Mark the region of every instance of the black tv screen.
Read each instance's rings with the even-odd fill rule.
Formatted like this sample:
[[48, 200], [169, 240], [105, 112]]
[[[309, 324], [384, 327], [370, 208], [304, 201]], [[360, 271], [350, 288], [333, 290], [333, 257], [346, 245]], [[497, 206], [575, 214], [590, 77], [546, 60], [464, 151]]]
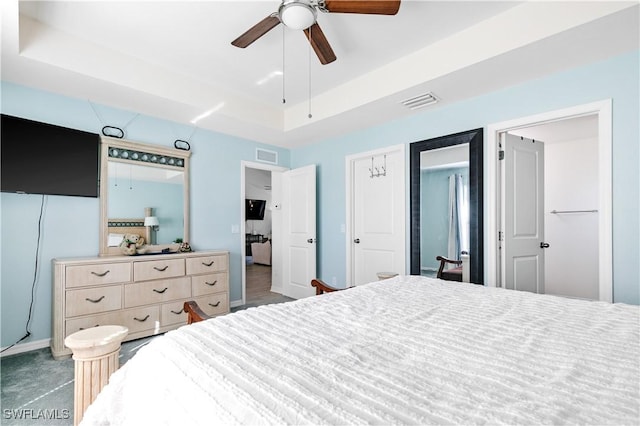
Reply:
[[266, 200], [260, 200], [246, 199], [245, 208], [245, 214], [246, 220], [263, 220], [265, 211], [266, 204]]
[[98, 134], [47, 124], [2, 114], [0, 125], [0, 186], [2, 192], [93, 197], [98, 197], [99, 167], [99, 152], [100, 140]]

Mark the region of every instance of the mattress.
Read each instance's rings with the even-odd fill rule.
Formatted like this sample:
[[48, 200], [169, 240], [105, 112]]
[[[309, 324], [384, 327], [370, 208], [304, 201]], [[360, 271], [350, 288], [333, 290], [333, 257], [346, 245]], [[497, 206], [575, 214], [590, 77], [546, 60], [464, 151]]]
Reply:
[[154, 339], [112, 376], [109, 383], [85, 413], [82, 425], [131, 425], [294, 424], [298, 425], [393, 424], [550, 424], [637, 425], [640, 418], [640, 306], [583, 301], [411, 276], [401, 276], [386, 280], [288, 303], [256, 307], [184, 327]]

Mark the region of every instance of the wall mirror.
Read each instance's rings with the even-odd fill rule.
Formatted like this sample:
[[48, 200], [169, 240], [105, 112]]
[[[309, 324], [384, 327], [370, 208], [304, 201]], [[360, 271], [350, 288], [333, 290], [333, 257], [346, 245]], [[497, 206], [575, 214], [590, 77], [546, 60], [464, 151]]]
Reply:
[[101, 152], [101, 182], [100, 186], [101, 206], [100, 235], [100, 255], [121, 255], [120, 244], [125, 234], [136, 234], [142, 236], [146, 243], [140, 252], [152, 254], [168, 250], [172, 252], [177, 251], [180, 242], [189, 240], [189, 160], [190, 152], [106, 137], [102, 137]]
[[411, 275], [435, 276], [440, 262], [436, 260], [436, 256], [459, 259], [462, 252], [467, 252], [469, 256], [469, 266], [470, 282], [480, 284], [484, 282], [483, 257], [483, 212], [482, 195], [483, 153], [483, 129], [477, 129], [418, 142], [410, 143], [410, 227]]

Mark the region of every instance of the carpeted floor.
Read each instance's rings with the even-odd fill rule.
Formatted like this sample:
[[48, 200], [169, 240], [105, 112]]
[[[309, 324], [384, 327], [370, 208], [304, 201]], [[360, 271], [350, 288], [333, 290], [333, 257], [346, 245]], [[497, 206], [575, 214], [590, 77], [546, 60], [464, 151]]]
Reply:
[[[3, 357], [0, 361], [0, 383], [1, 387], [0, 402], [2, 411], [0, 425], [73, 425], [74, 361], [70, 359], [57, 361], [52, 358], [49, 348]], [[247, 275], [262, 275], [262, 279], [251, 279], [247, 287], [248, 296], [246, 305], [231, 309], [232, 312], [255, 306], [294, 300], [270, 291], [270, 268], [260, 265], [256, 265]], [[120, 354], [120, 364], [122, 365], [134, 355], [138, 349], [148, 343], [154, 336], [123, 343]], [[265, 283], [267, 274], [269, 281], [268, 289]]]
[[[0, 362], [1, 370], [1, 400], [2, 416], [0, 420], [1, 425], [73, 425], [74, 375], [74, 362], [71, 358], [57, 361], [53, 359], [49, 347], [20, 354], [3, 357]], [[149, 337], [124, 343], [121, 348], [120, 357], [121, 366], [135, 354], [138, 349], [155, 337]]]

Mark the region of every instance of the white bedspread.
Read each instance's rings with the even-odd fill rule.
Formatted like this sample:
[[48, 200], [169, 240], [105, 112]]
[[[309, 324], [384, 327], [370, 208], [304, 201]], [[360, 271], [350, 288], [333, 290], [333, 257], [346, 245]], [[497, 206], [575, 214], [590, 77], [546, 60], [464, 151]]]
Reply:
[[640, 306], [581, 301], [416, 277], [397, 278], [285, 304], [262, 306], [182, 328], [155, 339], [111, 377], [111, 381], [86, 412], [83, 424], [126, 425], [329, 424], [548, 424], [637, 425], [640, 420]]

